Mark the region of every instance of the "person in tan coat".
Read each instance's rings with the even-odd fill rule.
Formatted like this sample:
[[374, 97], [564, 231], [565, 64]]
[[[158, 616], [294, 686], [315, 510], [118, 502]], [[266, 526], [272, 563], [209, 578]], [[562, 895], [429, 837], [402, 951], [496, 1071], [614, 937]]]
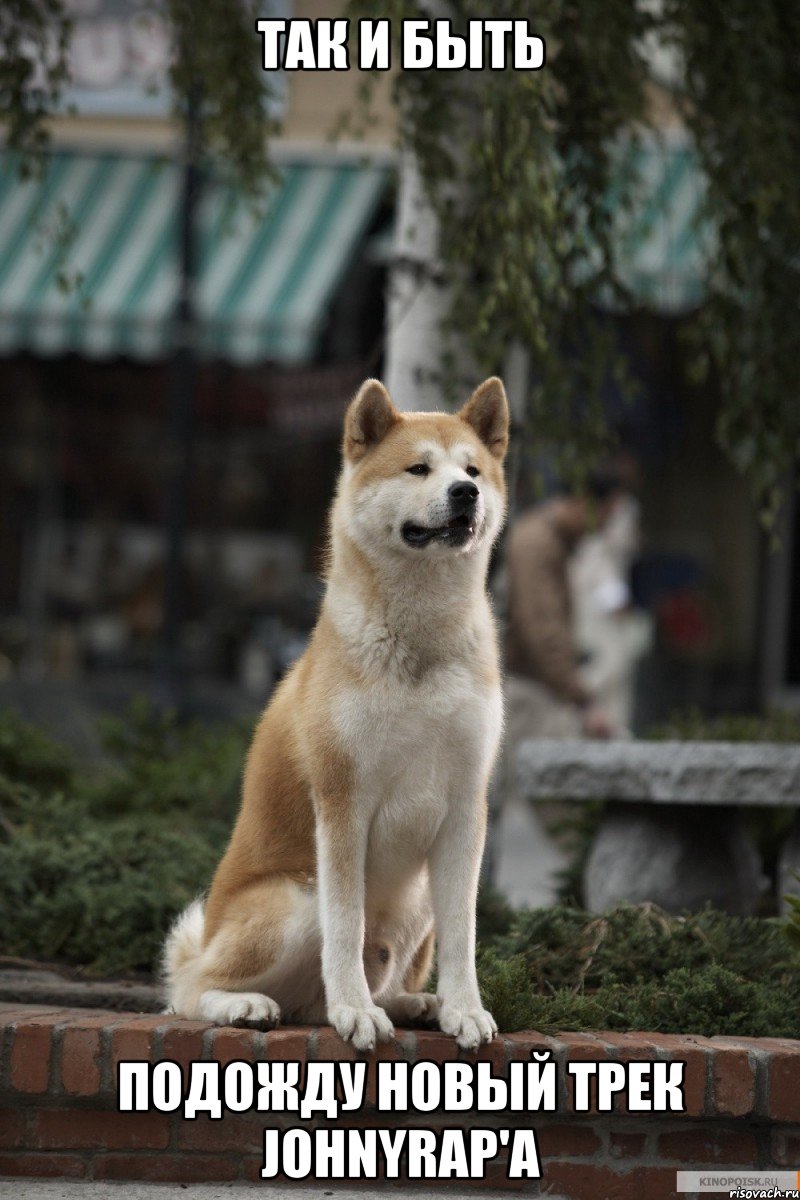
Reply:
[[562, 494], [523, 513], [510, 529], [506, 550], [506, 577], [508, 624], [505, 642], [505, 729], [502, 754], [494, 784], [487, 875], [514, 905], [536, 906], [555, 902], [558, 872], [565, 866], [564, 851], [547, 830], [541, 814], [530, 806], [516, 783], [515, 760], [519, 743], [528, 738], [612, 737], [617, 731], [603, 707], [598, 704], [581, 677], [576, 647], [569, 566], [571, 557], [584, 535], [605, 523], [623, 489], [621, 483], [610, 475], [592, 477], [588, 496]]
[[593, 528], [601, 528], [607, 521], [624, 491], [616, 475], [610, 472], [592, 476], [586, 495], [561, 494], [524, 513], [511, 528], [507, 544], [508, 622], [505, 650], [507, 673], [507, 742], [514, 743], [517, 724], [523, 737], [612, 737], [616, 731], [609, 716], [592, 695], [580, 673], [575, 641], [569, 561], [581, 539]]

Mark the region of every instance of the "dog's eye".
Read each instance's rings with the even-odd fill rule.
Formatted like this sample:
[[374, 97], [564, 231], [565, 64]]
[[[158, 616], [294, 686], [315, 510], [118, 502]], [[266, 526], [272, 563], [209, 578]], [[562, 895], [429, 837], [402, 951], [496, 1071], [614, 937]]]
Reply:
[[418, 463], [406, 468], [407, 472], [413, 475], [422, 476], [427, 476], [430, 472], [430, 467], [424, 463]]
[[467, 474], [471, 477], [474, 478], [480, 475], [480, 470], [476, 466], [472, 465], [468, 465], [465, 469]]

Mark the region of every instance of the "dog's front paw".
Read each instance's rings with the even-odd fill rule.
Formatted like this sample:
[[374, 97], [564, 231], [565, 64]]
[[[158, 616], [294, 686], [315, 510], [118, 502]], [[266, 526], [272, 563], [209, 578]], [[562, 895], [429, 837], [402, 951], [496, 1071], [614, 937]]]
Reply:
[[219, 1025], [230, 1025], [263, 1029], [273, 1028], [280, 1021], [280, 1009], [276, 1002], [269, 997], [259, 993], [240, 993], [217, 990], [204, 992], [200, 999], [200, 1011], [203, 1018]]
[[388, 1041], [393, 1035], [394, 1031], [392, 1023], [385, 1011], [381, 1007], [373, 1006], [356, 1007], [344, 1004], [334, 1004], [329, 1007], [328, 1019], [344, 1041], [351, 1041], [356, 1048], [363, 1051], [373, 1051], [377, 1041]]
[[398, 1024], [413, 1022], [429, 1023], [436, 1020], [439, 1010], [438, 998], [432, 993], [401, 993], [386, 1000], [386, 1010], [392, 1020]]
[[442, 1031], [455, 1037], [458, 1044], [461, 1048], [468, 1050], [476, 1049], [480, 1044], [491, 1041], [497, 1032], [497, 1025], [490, 1013], [478, 1006], [463, 1006], [442, 1002], [439, 1012], [439, 1024]]

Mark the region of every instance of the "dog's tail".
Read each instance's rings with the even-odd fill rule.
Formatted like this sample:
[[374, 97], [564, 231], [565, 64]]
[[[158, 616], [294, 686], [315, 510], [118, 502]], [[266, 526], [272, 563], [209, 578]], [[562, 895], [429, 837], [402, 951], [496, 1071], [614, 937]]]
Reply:
[[187, 1015], [187, 990], [193, 991], [192, 984], [203, 948], [204, 920], [204, 900], [198, 897], [177, 918], [167, 934], [161, 961], [161, 973], [168, 1011], [172, 1011]]

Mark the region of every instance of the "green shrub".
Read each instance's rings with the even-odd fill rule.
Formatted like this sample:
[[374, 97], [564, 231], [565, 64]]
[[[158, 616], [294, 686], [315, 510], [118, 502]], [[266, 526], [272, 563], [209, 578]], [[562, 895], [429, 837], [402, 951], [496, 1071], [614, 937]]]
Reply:
[[93, 822], [83, 809], [65, 804], [56, 820], [8, 844], [0, 844], [0, 919], [3, 923], [2, 947], [4, 953], [55, 959], [84, 967], [90, 974], [152, 970], [158, 961], [159, 947], [171, 918], [207, 885], [227, 840], [224, 826], [196, 831], [168, 827], [164, 821], [153, 824], [132, 817]]
[[683, 916], [670, 916], [651, 905], [626, 906], [600, 916], [576, 908], [560, 907], [519, 912], [508, 932], [494, 943], [505, 957], [523, 956], [539, 991], [561, 987], [594, 989], [619, 978], [640, 983], [660, 979], [679, 967], [694, 970], [719, 963], [744, 976], [756, 979], [772, 979], [781, 974], [789, 953], [782, 924], [778, 919], [733, 917], [712, 909]]
[[710, 909], [682, 917], [670, 917], [652, 906], [626, 906], [600, 916], [564, 906], [518, 913], [507, 930], [485, 941], [478, 965], [484, 999], [503, 1029], [535, 1028], [540, 1030], [605, 1028], [735, 1035], [800, 1037], [800, 959], [791, 951], [783, 924], [776, 919], [736, 918]]
[[101, 739], [111, 764], [93, 781], [89, 795], [92, 810], [99, 813], [150, 812], [173, 816], [188, 812], [199, 818], [231, 818], [236, 812], [242, 768], [250, 731], [242, 724], [207, 726], [195, 722], [180, 723], [173, 714], [159, 714], [144, 700], [134, 701], [124, 718], [105, 718], [100, 725]]
[[[786, 894], [785, 899], [789, 907], [784, 926], [787, 938], [796, 951], [800, 951], [800, 896], [793, 894]], [[794, 871], [792, 877], [800, 883], [800, 872]]]
[[686, 710], [673, 712], [664, 723], [649, 730], [645, 737], [654, 740], [796, 743], [800, 741], [800, 714], [786, 710], [771, 710], [763, 714], [726, 714], [710, 717], [694, 707]]
[[563, 1030], [596, 1030], [694, 1033], [701, 1036], [778, 1036], [796, 1038], [800, 1035], [800, 1022], [797, 1016], [797, 989], [789, 993], [777, 987], [744, 979], [720, 965], [705, 966], [695, 973], [687, 968], [678, 968], [657, 981], [606, 984], [590, 994], [562, 988], [546, 996], [526, 988], [525, 961], [519, 956], [507, 960], [489, 953], [480, 960], [481, 994], [502, 1030], [534, 1029], [547, 1034]]
[[67, 787], [72, 778], [75, 765], [71, 752], [10, 709], [0, 709], [0, 776], [34, 786], [53, 787]]
[[91, 973], [150, 971], [155, 967], [164, 933], [173, 917], [208, 884], [226, 844], [235, 809], [246, 740], [244, 728], [184, 726], [137, 701], [126, 718], [104, 721], [102, 732], [107, 761], [77, 768], [66, 751], [12, 714], [0, 713], [0, 953], [40, 957], [78, 966]]
[[[243, 728], [181, 725], [139, 704], [123, 719], [103, 723], [106, 762], [87, 765], [75, 763], [66, 751], [10, 713], [0, 715], [0, 953], [40, 957], [78, 966], [90, 974], [153, 971], [168, 924], [191, 899], [206, 888], [225, 845], [235, 809], [247, 733]], [[597, 917], [571, 905], [517, 913], [491, 889], [483, 888], [479, 902], [479, 975], [483, 996], [502, 1029], [641, 1029], [708, 1034], [800, 1036], [800, 957], [787, 932], [800, 944], [800, 901], [787, 924], [774, 919], [735, 918], [713, 911], [673, 918], [650, 906], [625, 907]]]

